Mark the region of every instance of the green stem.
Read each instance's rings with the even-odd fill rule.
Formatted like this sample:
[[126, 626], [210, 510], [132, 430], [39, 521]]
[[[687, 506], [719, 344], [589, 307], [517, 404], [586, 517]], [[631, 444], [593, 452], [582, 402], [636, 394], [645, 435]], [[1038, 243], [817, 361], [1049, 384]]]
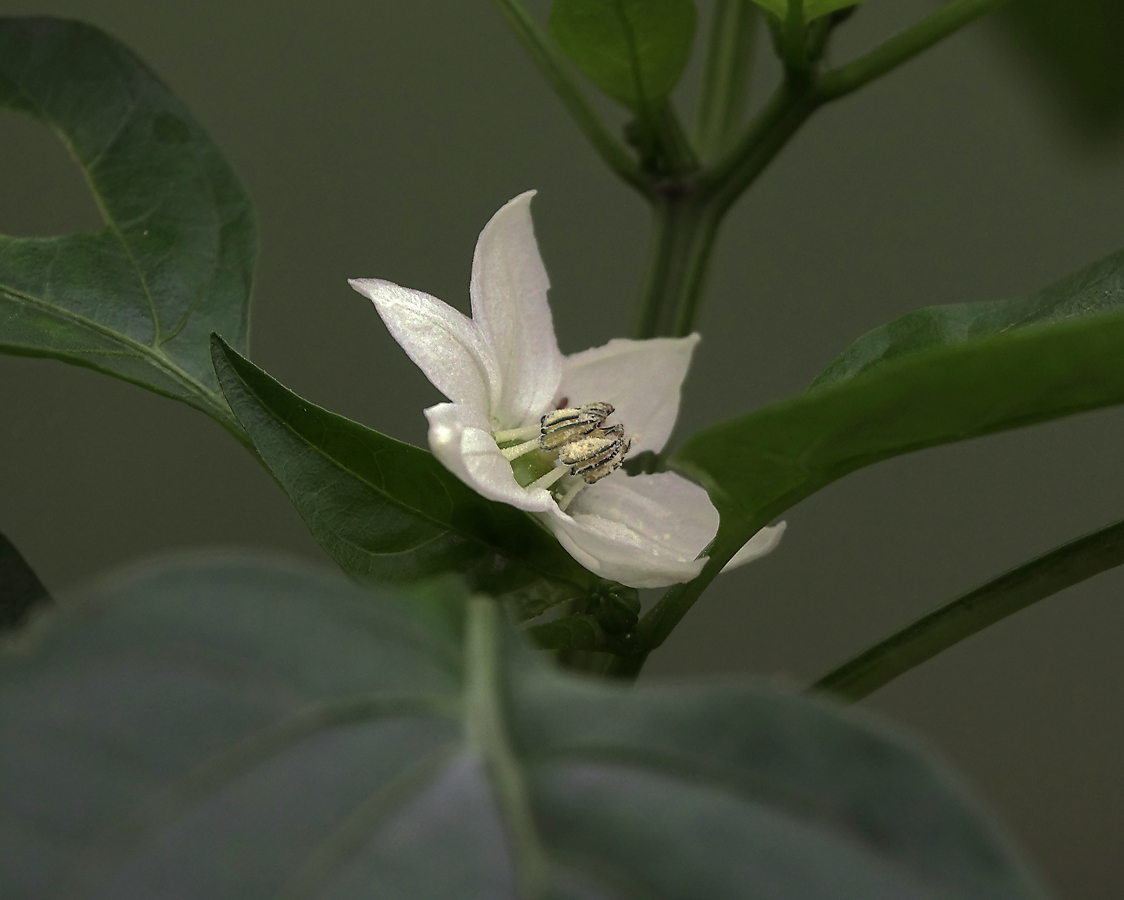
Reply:
[[721, 216], [705, 204], [701, 204], [689, 193], [681, 194], [671, 193], [657, 197], [653, 202], [654, 226], [648, 268], [634, 337], [641, 339], [662, 336], [683, 336], [691, 333], [694, 327], [696, 314]]
[[810, 689], [821, 692], [828, 692], [845, 701], [857, 701], [961, 641], [1047, 597], [1124, 563], [1124, 520], [1055, 549], [967, 593], [909, 625], [820, 678]]
[[753, 62], [753, 54], [760, 14], [752, 0], [717, 0], [713, 13], [707, 54], [694, 127], [696, 145], [704, 158], [712, 158], [725, 149], [728, 142], [739, 126], [745, 113]]
[[1002, 0], [953, 0], [921, 21], [900, 33], [864, 56], [821, 76], [818, 80], [818, 93], [822, 100], [833, 100], [852, 92], [892, 70], [1006, 1]]
[[605, 125], [584, 92], [572, 76], [563, 59], [521, 0], [493, 0], [494, 5], [511, 28], [536, 66], [559, 97], [575, 121], [608, 166], [626, 182], [645, 195], [650, 194], [650, 185], [633, 156]]

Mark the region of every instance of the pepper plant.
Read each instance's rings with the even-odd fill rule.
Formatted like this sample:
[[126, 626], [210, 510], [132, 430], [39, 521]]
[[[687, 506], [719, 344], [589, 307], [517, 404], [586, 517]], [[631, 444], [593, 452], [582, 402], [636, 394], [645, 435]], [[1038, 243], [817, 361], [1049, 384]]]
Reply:
[[[857, 655], [801, 692], [751, 686], [635, 687], [630, 683], [716, 577], [773, 551], [785, 531], [785, 510], [849, 472], [905, 453], [1124, 402], [1124, 250], [1024, 298], [924, 308], [858, 338], [798, 396], [718, 423], [669, 446], [697, 334], [712, 250], [725, 215], [815, 111], [883, 76], [1001, 4], [995, 0], [952, 0], [878, 47], [843, 64], [829, 63], [832, 37], [859, 8], [842, 0], [716, 0], [703, 48], [697, 48], [694, 0], [554, 0], [545, 23], [517, 0], [493, 2], [607, 166], [651, 205], [654, 234], [632, 334], [565, 357], [558, 348], [525, 186], [482, 227], [469, 276], [471, 315], [372, 272], [343, 273], [446, 401], [426, 409], [429, 449], [407, 445], [303, 399], [251, 361], [247, 335], [258, 230], [249, 197], [222, 154], [170, 89], [121, 43], [89, 24], [46, 18], [0, 18], [0, 106], [36, 118], [59, 134], [86, 178], [105, 222], [100, 231], [45, 238], [0, 237], [0, 351], [82, 365], [187, 404], [216, 421], [272, 475], [341, 573], [228, 556], [134, 568], [56, 604], [12, 543], [0, 538], [0, 834], [3, 897], [304, 897], [1029, 898], [1043, 896], [1022, 860], [970, 798], [922, 750], [845, 707], [1003, 617], [1124, 561], [1124, 526], [1117, 522], [999, 576]], [[757, 47], [767, 40], [780, 64], [773, 96], [750, 116], [745, 97]], [[704, 60], [692, 127], [671, 97], [694, 51]], [[622, 134], [607, 125], [591, 86], [627, 112]], [[1033, 35], [1056, 13], [1047, 1], [1021, 4]]]

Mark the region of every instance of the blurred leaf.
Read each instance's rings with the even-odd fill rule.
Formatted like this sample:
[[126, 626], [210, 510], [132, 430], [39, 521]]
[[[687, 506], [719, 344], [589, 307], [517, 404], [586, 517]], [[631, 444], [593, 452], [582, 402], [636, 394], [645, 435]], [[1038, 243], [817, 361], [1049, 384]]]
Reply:
[[554, 0], [550, 15], [550, 33], [560, 49], [596, 87], [639, 115], [649, 115], [655, 102], [667, 97], [678, 82], [690, 57], [696, 26], [697, 13], [693, 0]]
[[0, 658], [0, 832], [0, 893], [8, 900], [46, 897], [249, 900], [282, 897], [495, 900], [547, 897], [760, 900], [1021, 900], [1037, 893], [971, 803], [901, 740], [820, 702], [738, 686], [624, 689], [563, 675], [518, 645], [489, 600], [471, 601], [463, 634], [432, 629], [397, 597], [295, 569], [228, 562], [201, 567], [176, 567], [111, 583], [38, 628], [30, 645]]
[[57, 358], [122, 378], [229, 420], [209, 360], [209, 334], [214, 330], [245, 352], [249, 297], [257, 243], [256, 225], [249, 201], [231, 167], [185, 108], [131, 51], [96, 29], [85, 24], [46, 18], [4, 18], [0, 20], [0, 106], [26, 113], [59, 133], [84, 174], [107, 224], [100, 231], [49, 238], [22, 239], [0, 236], [0, 353]]
[[760, 527], [813, 492], [854, 470], [901, 454], [1124, 402], [1124, 313], [1108, 313], [934, 346], [874, 367], [872, 371], [714, 426], [691, 437], [669, 462], [702, 480], [722, 516], [721, 526], [711, 555], [717, 565], [745, 543]]
[[562, 581], [578, 594], [596, 579], [570, 556], [546, 530], [519, 509], [484, 499], [456, 478], [427, 451], [393, 439], [306, 402], [216, 339], [214, 361], [226, 398], [266, 465], [290, 498], [317, 541], [345, 571], [364, 582], [411, 582], [449, 572], [464, 574], [476, 588], [497, 594], [517, 590], [542, 579]]
[[1006, 32], [1012, 35], [1034, 67], [1054, 89], [1078, 122], [1092, 132], [1119, 132], [1124, 120], [1124, 4], [1118, 0], [1020, 0], [1009, 4], [998, 21]]
[[841, 382], [895, 359], [926, 350], [1019, 329], [1110, 312], [1124, 311], [1124, 251], [1120, 251], [1028, 296], [1006, 300], [936, 306], [917, 310], [872, 331], [857, 340], [812, 382], [811, 389], [817, 389]]
[[29, 565], [9, 539], [0, 533], [0, 635], [9, 630], [15, 629], [23, 625], [32, 609], [38, 605], [49, 601], [49, 594]]
[[[805, 0], [803, 9], [805, 21], [809, 21], [840, 9], [859, 5], [866, 0]], [[759, 6], [782, 21], [786, 19], [789, 5], [787, 0], [754, 0]]]

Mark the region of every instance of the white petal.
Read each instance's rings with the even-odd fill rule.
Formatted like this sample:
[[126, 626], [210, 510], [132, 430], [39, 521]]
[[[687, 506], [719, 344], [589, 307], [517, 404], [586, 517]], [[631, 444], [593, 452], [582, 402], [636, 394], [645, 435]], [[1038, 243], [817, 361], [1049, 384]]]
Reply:
[[556, 399], [571, 406], [600, 401], [608, 402], [617, 409], [611, 421], [621, 423], [633, 438], [632, 453], [662, 449], [673, 429], [679, 408], [681, 388], [699, 335], [693, 334], [682, 339], [662, 338], [644, 340], [614, 339], [605, 345], [568, 356], [564, 361], [561, 385]]
[[756, 560], [770, 553], [778, 546], [787, 526], [786, 522], [782, 521], [776, 525], [764, 527], [759, 531], [744, 545], [735, 554], [722, 569], [723, 572]]
[[562, 357], [557, 345], [547, 295], [549, 281], [538, 250], [530, 214], [531, 191], [516, 197], [498, 211], [481, 232], [474, 254], [470, 287], [473, 320], [492, 345], [499, 366], [503, 393], [493, 397], [492, 416], [500, 422], [500, 427], [519, 427], [542, 415], [555, 395], [561, 374]]
[[528, 511], [540, 512], [556, 506], [548, 491], [541, 489], [529, 491], [518, 484], [514, 477], [510, 463], [504, 458], [488, 428], [488, 423], [482, 413], [461, 404], [447, 403], [433, 406], [424, 411], [430, 426], [428, 436], [431, 450], [441, 463], [467, 485], [489, 499], [506, 503]]
[[690, 580], [698, 574], [706, 560], [696, 558], [717, 532], [719, 516], [702, 488], [671, 472], [631, 477], [618, 474], [587, 488], [578, 494], [565, 514], [552, 507], [542, 518], [566, 549], [587, 568], [601, 576], [638, 588], [659, 587]]
[[489, 342], [482, 337], [473, 321], [443, 302], [427, 294], [377, 279], [355, 279], [348, 281], [354, 289], [370, 299], [392, 335], [438, 390], [455, 403], [464, 404], [486, 415], [490, 405], [490, 398], [501, 394], [499, 370]]

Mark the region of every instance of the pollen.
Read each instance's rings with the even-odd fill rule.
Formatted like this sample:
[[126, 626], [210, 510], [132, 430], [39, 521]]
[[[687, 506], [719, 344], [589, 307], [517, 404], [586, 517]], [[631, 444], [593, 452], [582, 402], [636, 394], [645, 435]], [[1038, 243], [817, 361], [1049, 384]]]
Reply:
[[574, 441], [589, 435], [602, 426], [607, 418], [613, 413], [614, 407], [608, 403], [598, 402], [575, 408], [563, 408], [543, 416], [540, 421], [540, 430], [539, 445], [543, 450], [556, 450]]

